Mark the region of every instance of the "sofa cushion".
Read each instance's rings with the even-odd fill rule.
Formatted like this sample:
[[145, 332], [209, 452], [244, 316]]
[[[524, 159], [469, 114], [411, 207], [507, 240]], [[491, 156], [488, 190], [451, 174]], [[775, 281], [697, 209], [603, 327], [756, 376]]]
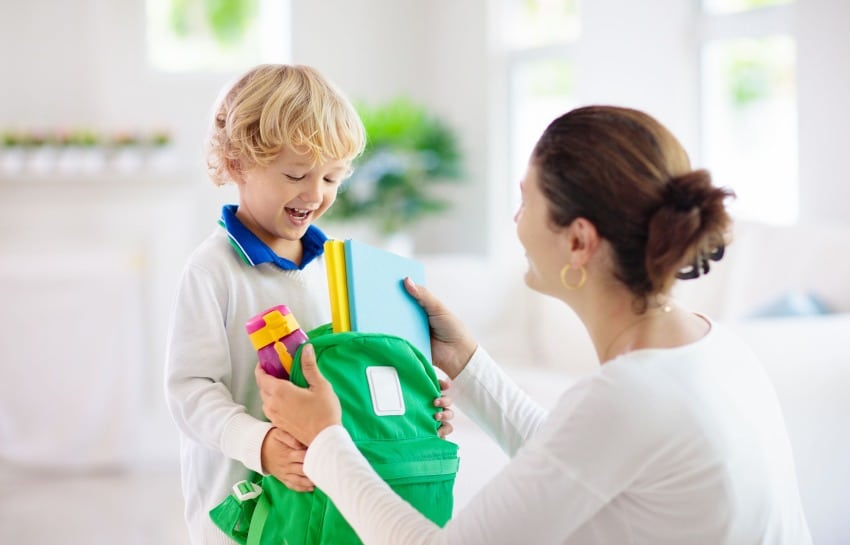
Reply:
[[825, 305], [837, 312], [850, 312], [850, 253], [850, 229], [846, 226], [820, 224], [816, 225], [775, 226], [751, 223], [742, 223], [736, 227], [735, 241], [729, 248], [734, 257], [726, 288], [725, 317], [743, 317], [791, 292], [807, 293], [816, 297]]
[[782, 295], [777, 299], [758, 309], [754, 312], [750, 314], [749, 318], [773, 318], [790, 317], [813, 316], [830, 314], [831, 310], [827, 306], [816, 294], [801, 292], [795, 290]]
[[738, 222], [734, 225], [733, 240], [721, 261], [712, 265], [710, 273], [698, 279], [678, 282], [674, 289], [675, 296], [687, 306], [720, 320], [745, 318], [767, 308], [789, 294], [803, 293], [816, 298], [825, 307], [835, 312], [846, 312], [850, 311], [850, 245], [850, 229], [847, 225], [823, 224], [776, 226], [747, 222]]

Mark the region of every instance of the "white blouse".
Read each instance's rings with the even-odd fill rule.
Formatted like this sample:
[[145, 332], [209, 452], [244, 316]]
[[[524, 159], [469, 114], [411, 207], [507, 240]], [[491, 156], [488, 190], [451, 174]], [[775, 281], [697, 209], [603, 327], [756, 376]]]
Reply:
[[514, 385], [481, 348], [454, 382], [452, 395], [458, 407], [485, 429], [511, 457], [511, 461], [442, 529], [398, 497], [374, 472], [341, 426], [322, 431], [308, 449], [304, 467], [307, 476], [332, 499], [366, 545], [465, 544], [678, 544], [751, 544], [804, 545], [812, 543], [799, 496], [791, 450], [777, 398], [767, 376], [751, 351], [723, 328], [713, 323], [711, 333], [696, 343], [672, 349], [639, 350], [617, 358], [567, 389], [549, 414]]

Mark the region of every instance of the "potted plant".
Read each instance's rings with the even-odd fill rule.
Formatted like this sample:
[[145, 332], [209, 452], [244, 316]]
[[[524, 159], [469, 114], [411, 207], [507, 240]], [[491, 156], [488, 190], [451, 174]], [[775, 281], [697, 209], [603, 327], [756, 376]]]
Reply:
[[448, 202], [436, 194], [434, 185], [461, 179], [461, 155], [455, 133], [449, 126], [422, 106], [405, 97], [401, 97], [373, 107], [361, 103], [357, 107], [367, 133], [367, 145], [365, 151], [355, 162], [353, 175], [341, 186], [336, 202], [326, 216], [329, 221], [366, 221], [383, 238], [405, 230], [423, 218], [448, 209]]
[[0, 136], [0, 174], [7, 173], [17, 173], [22, 170], [24, 161], [23, 142], [23, 135], [13, 130], [4, 130]]
[[74, 157], [71, 169], [89, 173], [102, 171], [105, 165], [106, 160], [104, 146], [104, 137], [94, 129], [83, 127], [78, 127], [70, 133], [68, 141], [69, 149], [72, 153]]
[[147, 158], [148, 167], [153, 169], [162, 171], [171, 169], [174, 165], [175, 159], [172, 147], [172, 136], [170, 130], [163, 128], [158, 128], [151, 131], [145, 140], [148, 153]]

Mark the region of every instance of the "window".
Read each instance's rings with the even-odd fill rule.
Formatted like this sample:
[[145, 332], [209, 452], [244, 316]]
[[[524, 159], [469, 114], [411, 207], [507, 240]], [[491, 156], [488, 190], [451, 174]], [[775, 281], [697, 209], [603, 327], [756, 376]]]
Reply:
[[265, 62], [286, 62], [290, 56], [289, 19], [290, 3], [286, 0], [147, 0], [148, 48], [151, 61], [156, 68], [169, 72], [242, 70], [245, 66]]
[[788, 4], [793, 0], [703, 0], [703, 7], [705, 12], [714, 14], [731, 13], [738, 13], [764, 7]]
[[575, 107], [574, 90], [574, 65], [572, 61], [572, 44], [580, 35], [579, 0], [503, 0], [503, 23], [501, 35], [507, 53], [509, 130], [511, 205], [515, 208], [519, 202], [519, 181], [524, 174], [533, 146], [546, 126], [556, 117]]
[[798, 184], [795, 44], [788, 0], [704, 0], [702, 48], [702, 158], [717, 184], [734, 188], [738, 197], [730, 208], [736, 218], [775, 224], [792, 224], [798, 217]]

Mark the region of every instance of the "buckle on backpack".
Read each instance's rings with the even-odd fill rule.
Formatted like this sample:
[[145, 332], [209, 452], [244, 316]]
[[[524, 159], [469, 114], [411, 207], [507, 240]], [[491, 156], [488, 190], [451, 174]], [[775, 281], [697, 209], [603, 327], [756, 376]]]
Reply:
[[233, 485], [232, 489], [237, 500], [241, 502], [257, 498], [262, 492], [262, 488], [254, 482], [243, 480]]

